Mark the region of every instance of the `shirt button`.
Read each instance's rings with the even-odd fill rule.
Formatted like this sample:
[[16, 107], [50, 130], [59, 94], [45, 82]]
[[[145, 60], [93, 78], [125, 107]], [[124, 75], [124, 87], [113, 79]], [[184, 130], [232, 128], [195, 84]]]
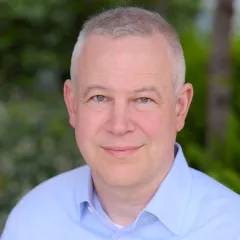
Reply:
[[88, 207], [89, 212], [92, 213], [95, 211], [90, 207]]

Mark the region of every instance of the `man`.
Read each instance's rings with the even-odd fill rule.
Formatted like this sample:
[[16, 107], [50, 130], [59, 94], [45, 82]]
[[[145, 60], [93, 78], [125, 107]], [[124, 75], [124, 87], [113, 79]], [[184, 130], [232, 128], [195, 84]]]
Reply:
[[158, 14], [138, 8], [115, 8], [93, 17], [85, 23], [74, 49], [71, 66], [71, 80], [66, 81], [64, 87], [64, 96], [69, 115], [70, 124], [75, 130], [77, 144], [88, 166], [86, 166], [64, 173], [49, 180], [34, 189], [21, 200], [9, 215], [1, 240], [55, 240], [127, 239], [168, 240], [172, 239], [199, 240], [229, 240], [240, 239], [240, 199], [238, 195], [202, 173], [188, 167], [180, 145], [175, 142], [177, 133], [182, 129], [193, 95], [192, 85], [188, 83], [184, 84], [185, 74], [185, 65], [183, 53], [177, 34]]

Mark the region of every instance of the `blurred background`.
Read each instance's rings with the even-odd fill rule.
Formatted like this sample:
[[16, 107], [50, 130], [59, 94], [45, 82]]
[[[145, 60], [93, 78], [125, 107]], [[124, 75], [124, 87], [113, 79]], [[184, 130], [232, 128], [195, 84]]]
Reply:
[[240, 194], [240, 96], [238, 92], [240, 88], [240, 0], [234, 0], [131, 0], [0, 0], [0, 232], [11, 209], [22, 196], [32, 188], [41, 182], [59, 173], [85, 164], [76, 146], [73, 129], [69, 126], [67, 112], [63, 101], [62, 92], [64, 79], [69, 78], [69, 69], [72, 50], [84, 20], [101, 10], [116, 6], [130, 5], [144, 7], [161, 13], [176, 29], [180, 36], [185, 55], [187, 67], [186, 81], [193, 84], [195, 91], [193, 102], [183, 131], [179, 134], [178, 139], [182, 146], [190, 166], [205, 172]]

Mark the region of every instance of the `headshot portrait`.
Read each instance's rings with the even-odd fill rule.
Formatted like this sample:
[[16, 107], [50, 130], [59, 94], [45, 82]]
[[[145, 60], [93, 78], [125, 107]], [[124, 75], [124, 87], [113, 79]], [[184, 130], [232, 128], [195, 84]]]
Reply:
[[[98, 240], [102, 239], [131, 240], [240, 240], [240, 196], [235, 188], [225, 182], [220, 167], [226, 170], [230, 160], [225, 165], [219, 160], [224, 152], [223, 144], [213, 149], [214, 136], [219, 141], [224, 138], [218, 137], [217, 132], [223, 133], [222, 124], [226, 122], [223, 117], [227, 110], [228, 96], [225, 88], [219, 88], [213, 65], [209, 65], [209, 74], [213, 80], [209, 82], [209, 91], [213, 89], [205, 103], [198, 98], [205, 99], [206, 94], [199, 94], [200, 77], [195, 73], [196, 79], [191, 79], [191, 69], [201, 68], [201, 64], [193, 64], [190, 58], [185, 58], [185, 49], [194, 59], [197, 54], [188, 32], [188, 43], [182, 44], [179, 33], [165, 15], [157, 11], [138, 6], [119, 6], [100, 10], [96, 13], [86, 17], [83, 25], [76, 34], [74, 46], [69, 46], [72, 50], [68, 65], [69, 75], [64, 80], [61, 101], [66, 105], [64, 109], [67, 121], [62, 128], [71, 129], [75, 147], [85, 164], [76, 161], [77, 165], [36, 183], [19, 198], [9, 212], [2, 233], [1, 240]], [[191, 139], [197, 139], [206, 129], [210, 129], [203, 142], [208, 147], [205, 156], [193, 143]], [[195, 102], [212, 107], [213, 111], [208, 114], [208, 124], [199, 122], [203, 117]], [[198, 131], [192, 132], [184, 129], [191, 125], [197, 126], [201, 125]], [[219, 52], [212, 50], [209, 55], [213, 60]], [[218, 65], [222, 75], [228, 71], [222, 65]], [[53, 142], [61, 141], [62, 137], [60, 133]], [[221, 98], [214, 100], [215, 94], [221, 94]], [[218, 108], [225, 112], [221, 116]], [[58, 120], [52, 125], [57, 128], [57, 124]], [[219, 175], [214, 175], [214, 168]], [[204, 170], [211, 165], [208, 172]], [[212, 162], [209, 156], [214, 156]], [[56, 151], [63, 151], [60, 147]], [[38, 168], [34, 170], [37, 175]]]

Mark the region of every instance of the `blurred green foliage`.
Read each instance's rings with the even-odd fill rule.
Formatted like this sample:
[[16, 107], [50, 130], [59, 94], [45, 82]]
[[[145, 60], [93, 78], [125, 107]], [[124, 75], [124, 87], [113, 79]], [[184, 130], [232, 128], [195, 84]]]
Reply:
[[11, 101], [0, 106], [0, 160], [1, 164], [0, 173], [0, 222], [9, 212], [9, 211], [24, 194], [39, 183], [59, 173], [82, 165], [83, 161], [75, 143], [74, 132], [69, 126], [64, 104], [59, 97], [57, 100], [49, 98], [46, 101], [42, 100]]
[[217, 145], [219, 155], [214, 157], [207, 152], [205, 143], [206, 115], [207, 100], [206, 98], [207, 92], [208, 70], [209, 38], [206, 36], [199, 36], [195, 30], [184, 32], [181, 39], [185, 54], [187, 69], [186, 81], [192, 83], [194, 87], [194, 97], [186, 122], [184, 130], [179, 134], [178, 139], [182, 146], [189, 163], [191, 166], [204, 172], [226, 185], [240, 194], [240, 164], [239, 160], [240, 148], [240, 127], [239, 123], [240, 119], [240, 95], [238, 94], [240, 73], [239, 69], [240, 65], [240, 53], [239, 36], [235, 37], [232, 42], [232, 58], [233, 78], [231, 79], [232, 89], [232, 106], [228, 121], [226, 142], [222, 145]]
[[[1, 34], [0, 43], [0, 163], [0, 230], [11, 209], [24, 194], [39, 183], [57, 174], [84, 164], [83, 160], [76, 146], [73, 129], [69, 126], [67, 112], [64, 104], [61, 90], [63, 81], [68, 78], [71, 53], [79, 31], [84, 20], [99, 10], [113, 6], [130, 4], [157, 10], [158, 2], [153, 0], [114, 1], [108, 0], [83, 0], [79, 1], [69, 0], [0, 0], [0, 30]], [[178, 139], [191, 166], [207, 173], [236, 191], [240, 193], [240, 161], [238, 160], [240, 152], [240, 96], [237, 91], [240, 87], [240, 49], [239, 38], [233, 39], [232, 55], [233, 59], [233, 76], [232, 81], [233, 87], [232, 104], [226, 144], [219, 147], [219, 158], [214, 158], [205, 150], [205, 120], [208, 71], [209, 37], [202, 34], [195, 28], [194, 21], [200, 8], [199, 1], [184, 0], [182, 1], [173, 0], [168, 1], [167, 10], [163, 13], [180, 33], [182, 43], [185, 53], [187, 68], [187, 74], [186, 81], [193, 83], [195, 94], [184, 130], [179, 134]], [[53, 89], [49, 90], [49, 82], [57, 79], [58, 84]], [[45, 80], [46, 85], [39, 87], [38, 80], [39, 76]]]
[[178, 29], [184, 29], [189, 27], [196, 16], [200, 7], [199, 0], [193, 2], [190, 0], [184, 0], [180, 2], [175, 0], [168, 1], [162, 0], [126, 0], [122, 1], [110, 0], [83, 0], [79, 1], [73, 0], [9, 0], [0, 0], [0, 31], [1, 35], [0, 42], [0, 85], [5, 87], [0, 87], [0, 94], [1, 98], [9, 98], [16, 85], [30, 91], [37, 83], [33, 80], [39, 72], [50, 69], [63, 77], [68, 76], [71, 53], [78, 34], [84, 21], [94, 14], [103, 9], [121, 5], [125, 5], [130, 4], [134, 6], [140, 6], [157, 11], [157, 3], [160, 2], [165, 5], [167, 4], [169, 10], [164, 13], [171, 23]]

